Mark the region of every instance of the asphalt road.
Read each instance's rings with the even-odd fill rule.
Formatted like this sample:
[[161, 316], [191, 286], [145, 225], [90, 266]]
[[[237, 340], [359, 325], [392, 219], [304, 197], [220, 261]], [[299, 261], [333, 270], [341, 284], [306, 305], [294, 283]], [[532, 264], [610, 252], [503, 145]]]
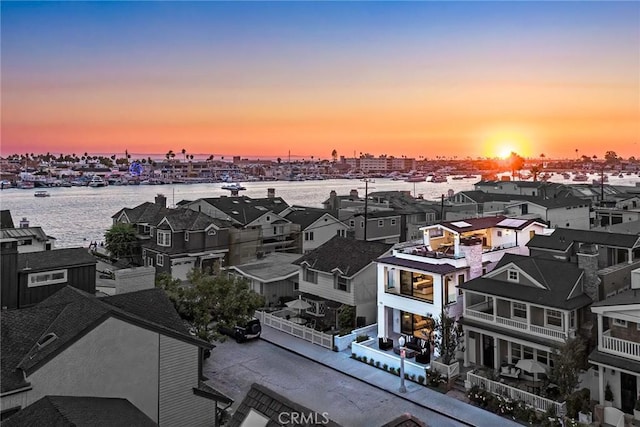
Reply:
[[254, 382], [267, 387], [291, 400], [320, 413], [327, 411], [329, 418], [346, 427], [373, 427], [380, 426], [405, 413], [410, 413], [425, 422], [430, 426], [464, 426], [461, 423], [407, 401], [399, 397], [336, 371], [262, 340], [256, 340], [240, 344], [228, 339], [225, 343], [216, 343], [217, 347], [213, 349], [211, 357], [204, 362], [204, 373], [209, 379], [208, 383], [234, 400], [232, 410], [236, 409]]

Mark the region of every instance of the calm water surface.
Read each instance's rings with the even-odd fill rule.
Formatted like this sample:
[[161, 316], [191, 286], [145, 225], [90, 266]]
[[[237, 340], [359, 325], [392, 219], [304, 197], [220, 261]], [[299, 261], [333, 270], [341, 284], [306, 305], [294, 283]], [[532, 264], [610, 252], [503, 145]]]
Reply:
[[[16, 226], [22, 217], [26, 217], [32, 226], [42, 226], [45, 232], [56, 239], [56, 247], [88, 246], [91, 241], [103, 241], [104, 233], [112, 224], [111, 216], [124, 207], [132, 208], [144, 202], [153, 202], [157, 193], [165, 194], [169, 207], [184, 199], [191, 200], [206, 197], [218, 197], [224, 195], [229, 195], [229, 191], [222, 190], [220, 183], [202, 184], [115, 186], [101, 188], [79, 187], [62, 188], [48, 188], [51, 197], [43, 198], [34, 197], [34, 190], [8, 189], [0, 192], [1, 209], [10, 209]], [[362, 196], [365, 191], [365, 183], [358, 180], [324, 180], [314, 181], [290, 182], [286, 181], [242, 183], [248, 189], [240, 194], [255, 198], [267, 197], [267, 188], [274, 188], [277, 196], [281, 197], [290, 205], [299, 205], [321, 207], [323, 201], [327, 199], [331, 190], [335, 190], [338, 195], [347, 195], [351, 189], [357, 189]], [[447, 194], [449, 189], [454, 191], [471, 190], [477, 179], [452, 180], [446, 183], [432, 183], [428, 182], [412, 183], [387, 179], [376, 179], [368, 184], [368, 192], [377, 191], [406, 190], [416, 195], [421, 194], [428, 200], [439, 200], [441, 194]], [[634, 185], [640, 178], [635, 176], [622, 178], [610, 178], [610, 184]]]

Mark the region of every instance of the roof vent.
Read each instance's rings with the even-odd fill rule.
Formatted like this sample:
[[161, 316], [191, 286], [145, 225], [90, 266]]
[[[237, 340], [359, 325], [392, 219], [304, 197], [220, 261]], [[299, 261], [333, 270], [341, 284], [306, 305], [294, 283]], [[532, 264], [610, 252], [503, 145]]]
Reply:
[[40, 350], [48, 345], [57, 339], [58, 337], [56, 334], [51, 332], [46, 334], [37, 341], [37, 346], [39, 351]]

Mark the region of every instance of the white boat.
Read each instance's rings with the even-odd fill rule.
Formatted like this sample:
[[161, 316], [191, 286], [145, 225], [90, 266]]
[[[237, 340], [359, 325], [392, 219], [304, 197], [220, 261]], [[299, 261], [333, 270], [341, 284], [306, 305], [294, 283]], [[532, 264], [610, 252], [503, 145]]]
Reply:
[[224, 184], [221, 188], [225, 190], [238, 191], [242, 190], [246, 190], [246, 188], [238, 183], [229, 183], [228, 184]]
[[93, 187], [105, 187], [106, 185], [106, 183], [100, 176], [96, 175], [95, 174], [89, 182], [88, 186]]
[[416, 174], [410, 176], [405, 179], [405, 182], [422, 182], [426, 181], [427, 177], [421, 174]]
[[37, 197], [50, 197], [50, 195], [47, 191], [43, 190], [37, 190], [39, 191], [35, 191], [34, 196]]
[[443, 183], [447, 182], [447, 177], [443, 175], [433, 175], [431, 181], [429, 182], [436, 183]]

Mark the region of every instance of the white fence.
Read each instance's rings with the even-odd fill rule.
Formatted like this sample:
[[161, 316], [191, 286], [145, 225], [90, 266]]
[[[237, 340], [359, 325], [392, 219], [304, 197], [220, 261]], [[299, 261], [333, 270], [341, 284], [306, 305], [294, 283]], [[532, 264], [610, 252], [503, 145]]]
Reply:
[[639, 360], [640, 358], [640, 343], [634, 342], [613, 337], [610, 336], [611, 331], [607, 330], [602, 335], [602, 346], [601, 350], [605, 350], [608, 352], [616, 354], [623, 357]]
[[272, 314], [260, 311], [256, 311], [255, 316], [260, 320], [262, 324], [303, 339], [329, 349], [333, 349], [333, 336], [331, 335], [320, 332], [308, 327], [290, 321], [284, 318], [279, 317]]
[[521, 401], [539, 411], [546, 412], [551, 407], [555, 407], [555, 413], [559, 415], [566, 415], [566, 402], [557, 402], [553, 400], [544, 398], [517, 388], [498, 382], [490, 380], [479, 375], [470, 372], [467, 373], [467, 381], [470, 387], [476, 385], [492, 394], [504, 396], [517, 401]]
[[[354, 341], [351, 346], [352, 354], [361, 357], [367, 357], [368, 361], [372, 359], [376, 362], [380, 362], [380, 367], [384, 366], [385, 364], [390, 368], [400, 369], [400, 356], [392, 352], [382, 351], [372, 347], [377, 344], [377, 338], [358, 343]], [[410, 376], [415, 375], [416, 380], [419, 376], [426, 377], [426, 371], [425, 369], [428, 365], [419, 364], [408, 359], [405, 359], [404, 365], [405, 373]]]
[[351, 344], [358, 337], [356, 336], [365, 335], [371, 337], [377, 336], [377, 323], [375, 324], [369, 325], [358, 329], [354, 329], [351, 333], [343, 336], [334, 336], [334, 344], [337, 348], [338, 351], [342, 351], [348, 348]]
[[441, 375], [445, 376], [446, 378], [451, 379], [456, 377], [460, 375], [460, 365], [457, 361], [450, 365], [446, 365], [437, 361], [438, 360], [432, 360], [430, 365], [432, 369], [436, 371]]

